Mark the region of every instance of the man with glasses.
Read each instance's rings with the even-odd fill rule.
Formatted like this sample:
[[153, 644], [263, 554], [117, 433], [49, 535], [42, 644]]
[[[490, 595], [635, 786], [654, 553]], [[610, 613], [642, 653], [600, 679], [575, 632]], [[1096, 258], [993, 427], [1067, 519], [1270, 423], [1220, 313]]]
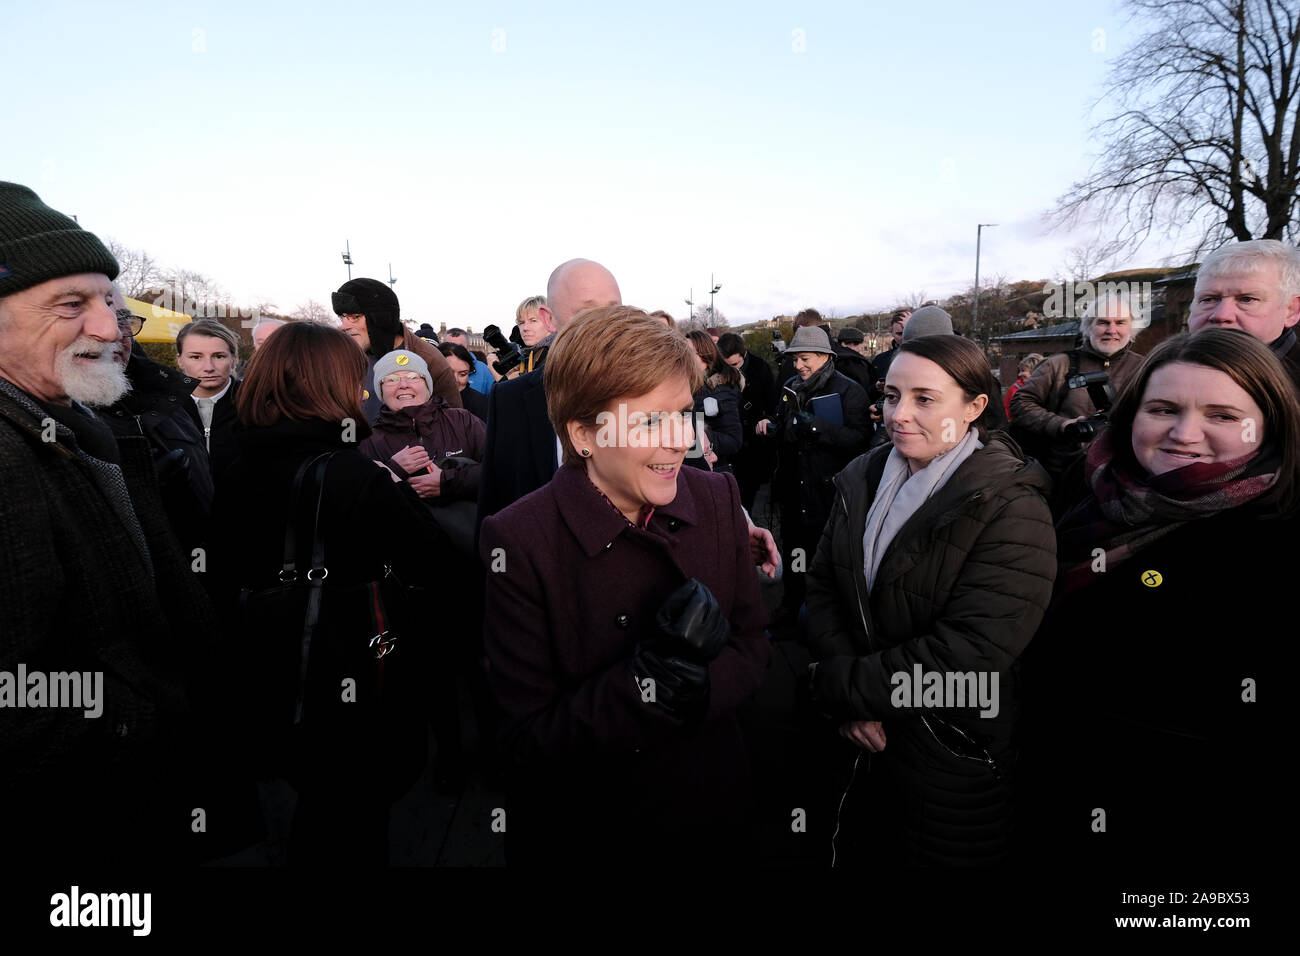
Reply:
[[192, 792], [185, 767], [196, 749], [185, 735], [185, 663], [198, 647], [213, 641], [210, 605], [165, 522], [145, 437], [117, 437], [85, 404], [113, 405], [130, 386], [118, 350], [124, 332], [114, 311], [117, 263], [98, 238], [18, 184], [0, 182], [0, 488], [0, 743], [0, 818], [8, 822], [4, 859], [19, 872], [55, 861], [67, 867], [130, 861], [137, 866], [173, 862], [195, 847], [191, 812], [210, 796]]
[[192, 397], [200, 380], [151, 360], [135, 340], [145, 321], [129, 309], [119, 287], [114, 282], [111, 302], [122, 336], [115, 349], [115, 359], [123, 364], [131, 389], [113, 404], [97, 408], [98, 415], [119, 436], [142, 436], [149, 440], [156, 474], [168, 520], [187, 554], [205, 544], [213, 496], [213, 483], [205, 437], [193, 416]]

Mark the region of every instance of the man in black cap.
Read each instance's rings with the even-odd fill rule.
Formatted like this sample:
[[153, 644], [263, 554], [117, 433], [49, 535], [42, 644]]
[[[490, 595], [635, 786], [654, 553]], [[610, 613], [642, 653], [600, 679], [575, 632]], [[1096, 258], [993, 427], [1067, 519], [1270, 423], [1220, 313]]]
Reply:
[[210, 606], [167, 524], [154, 475], [153, 457], [146, 437], [116, 437], [84, 404], [111, 405], [130, 387], [118, 351], [124, 332], [110, 303], [119, 266], [100, 240], [45, 204], [27, 187], [0, 181], [0, 488], [0, 777], [0, 818], [11, 823], [5, 839], [5, 858], [20, 869], [38, 858], [63, 862], [156, 862], [202, 839], [191, 827], [193, 809], [207, 804], [194, 793], [181, 795], [183, 755], [196, 749], [179, 736], [185, 720], [184, 667], [201, 642], [212, 639]]
[[373, 370], [376, 362], [390, 351], [401, 349], [413, 352], [425, 361], [433, 381], [433, 392], [444, 399], [450, 407], [461, 408], [462, 404], [455, 377], [439, 350], [402, 326], [398, 298], [387, 283], [368, 278], [357, 278], [344, 283], [332, 296], [333, 311], [340, 317], [343, 330], [354, 339], [367, 355], [368, 367], [363, 387], [367, 392], [362, 408], [372, 424], [382, 408], [378, 389], [373, 381]]
[[872, 375], [870, 362], [861, 351], [865, 336], [861, 330], [849, 325], [839, 330], [835, 348], [836, 370], [859, 384], [866, 394], [870, 394], [872, 382]]

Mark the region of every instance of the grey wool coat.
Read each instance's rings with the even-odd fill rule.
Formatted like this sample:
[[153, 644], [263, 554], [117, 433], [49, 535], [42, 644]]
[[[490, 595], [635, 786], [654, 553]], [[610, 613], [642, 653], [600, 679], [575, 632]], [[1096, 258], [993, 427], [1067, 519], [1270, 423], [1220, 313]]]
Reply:
[[[1009, 850], [1015, 754], [1012, 735], [1017, 713], [1017, 659], [1036, 632], [1049, 603], [1056, 571], [1054, 531], [1044, 495], [1050, 483], [1038, 463], [1024, 461], [1013, 440], [996, 431], [909, 520], [887, 547], [870, 594], [865, 583], [863, 537], [866, 519], [892, 446], [884, 446], [854, 460], [835, 480], [836, 500], [807, 580], [808, 640], [816, 666], [813, 699], [836, 721], [882, 720], [887, 744], [855, 776], [855, 786], [866, 786], [879, 813], [897, 818], [873, 821], [893, 834], [899, 862], [948, 865], [996, 863]], [[998, 677], [997, 716], [982, 717], [979, 708], [913, 707], [911, 700], [896, 702], [894, 674], [914, 675], [918, 664], [924, 673], [973, 672]]]

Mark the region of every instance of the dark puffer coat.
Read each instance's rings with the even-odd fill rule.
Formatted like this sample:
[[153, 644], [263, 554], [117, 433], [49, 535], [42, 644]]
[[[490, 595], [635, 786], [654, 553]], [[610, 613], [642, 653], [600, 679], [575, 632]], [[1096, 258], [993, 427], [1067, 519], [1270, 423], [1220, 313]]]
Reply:
[[[870, 819], [843, 822], [870, 829], [872, 852], [897, 864], [984, 865], [1001, 861], [1010, 848], [1012, 780], [1016, 758], [1011, 738], [1018, 711], [1016, 661], [1037, 629], [1050, 600], [1055, 571], [1055, 539], [1044, 494], [1050, 483], [1039, 465], [1025, 462], [1012, 440], [995, 432], [905, 524], [887, 548], [870, 595], [865, 584], [863, 536], [867, 517], [892, 446], [856, 458], [836, 480], [837, 498], [807, 581], [808, 641], [817, 666], [813, 697], [836, 721], [883, 720], [887, 743], [882, 753], [862, 755], [854, 786], [865, 791], [849, 801], [844, 812], [849, 817], [864, 799], [870, 804]], [[894, 707], [892, 675], [912, 672], [916, 664], [926, 672], [988, 672], [998, 674], [998, 714], [985, 718], [977, 710]]]
[[[718, 457], [718, 461], [711, 468], [715, 471], [731, 471], [730, 459], [742, 449], [743, 435], [740, 411], [740, 390], [726, 383], [721, 375], [709, 375], [705, 385], [694, 395], [696, 422], [704, 421], [711, 447]], [[708, 470], [709, 466], [702, 457], [687, 457], [684, 464]], [[713, 398], [717, 405], [716, 414], [705, 416], [705, 402], [706, 398]]]
[[411, 477], [392, 461], [392, 456], [407, 446], [421, 445], [435, 462], [449, 456], [472, 459], [476, 464], [443, 468], [440, 497], [445, 500], [475, 500], [478, 493], [480, 465], [484, 453], [486, 429], [484, 422], [463, 408], [449, 408], [441, 398], [435, 395], [426, 404], [394, 410], [384, 405], [373, 425], [373, 433], [359, 445], [362, 453], [382, 461], [400, 477], [404, 479]]
[[[164, 508], [185, 554], [206, 543], [207, 529], [214, 495], [212, 470], [201, 426], [195, 422], [191, 395], [199, 381], [176, 370], [153, 362], [141, 351], [132, 351], [126, 370], [132, 388], [115, 404], [98, 410], [98, 415], [118, 437], [143, 436], [148, 440], [157, 469]], [[189, 467], [159, 467], [159, 461], [173, 451], [183, 451]]]

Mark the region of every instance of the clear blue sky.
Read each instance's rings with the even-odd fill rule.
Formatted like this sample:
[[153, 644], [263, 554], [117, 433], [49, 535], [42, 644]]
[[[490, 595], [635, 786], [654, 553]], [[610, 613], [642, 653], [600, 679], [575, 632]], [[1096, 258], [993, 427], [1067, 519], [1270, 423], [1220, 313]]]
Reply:
[[1000, 223], [984, 235], [982, 273], [1045, 279], [1062, 270], [1067, 249], [1086, 236], [1044, 232], [1041, 216], [1090, 163], [1088, 109], [1131, 33], [1110, 2], [898, 2], [572, 3], [199, 2], [51, 3], [6, 6], [0, 45], [5, 94], [0, 99], [0, 178], [25, 183], [94, 232], [212, 277], [241, 301], [271, 300], [286, 312], [310, 298], [322, 303], [347, 276], [339, 254], [349, 239], [358, 275], [397, 276], [404, 318], [472, 327], [510, 323], [518, 300], [543, 291], [550, 269], [571, 256], [594, 258], [613, 269], [628, 303], [685, 317], [688, 292], [704, 303], [711, 272], [722, 285], [716, 304], [734, 325], [812, 306], [841, 315], [890, 306], [922, 290], [937, 298], [973, 281], [976, 222]]

